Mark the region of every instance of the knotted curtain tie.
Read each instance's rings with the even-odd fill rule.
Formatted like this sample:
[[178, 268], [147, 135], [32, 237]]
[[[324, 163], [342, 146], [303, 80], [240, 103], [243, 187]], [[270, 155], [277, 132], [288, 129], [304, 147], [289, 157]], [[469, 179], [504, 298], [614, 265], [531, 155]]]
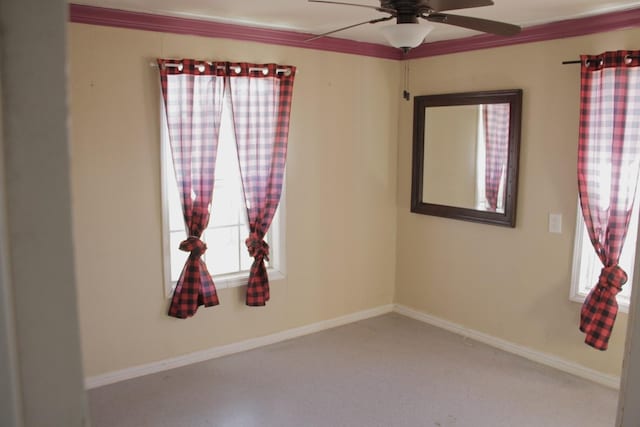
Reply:
[[255, 233], [251, 233], [249, 237], [245, 241], [250, 256], [256, 258], [261, 258], [269, 261], [269, 245], [261, 238]]
[[199, 258], [201, 256], [205, 253], [207, 249], [207, 245], [197, 236], [189, 236], [186, 240], [182, 241], [179, 246], [179, 249], [186, 252], [190, 252], [190, 256], [195, 258]]
[[625, 271], [618, 265], [610, 266], [602, 268], [599, 278], [598, 287], [604, 290], [608, 290], [612, 295], [616, 295], [618, 293], [622, 290], [622, 286], [628, 281], [628, 277]]

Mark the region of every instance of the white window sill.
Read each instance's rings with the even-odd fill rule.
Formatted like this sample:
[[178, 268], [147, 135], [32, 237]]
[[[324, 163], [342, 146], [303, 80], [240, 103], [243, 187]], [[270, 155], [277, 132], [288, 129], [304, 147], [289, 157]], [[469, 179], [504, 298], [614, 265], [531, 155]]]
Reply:
[[[628, 313], [629, 311], [629, 307], [630, 303], [628, 299], [618, 297], [617, 302], [618, 302], [619, 312]], [[570, 301], [578, 303], [583, 304], [586, 298], [587, 294], [581, 293], [574, 293], [570, 295]]]
[[[217, 290], [246, 286], [248, 279], [248, 273], [244, 272], [245, 273], [240, 273], [217, 276], [213, 276], [214, 283]], [[274, 281], [283, 280], [286, 276], [282, 271], [274, 269], [267, 269], [267, 271], [270, 283]], [[172, 282], [171, 286], [166, 295], [167, 299], [171, 299], [175, 288], [176, 282]]]

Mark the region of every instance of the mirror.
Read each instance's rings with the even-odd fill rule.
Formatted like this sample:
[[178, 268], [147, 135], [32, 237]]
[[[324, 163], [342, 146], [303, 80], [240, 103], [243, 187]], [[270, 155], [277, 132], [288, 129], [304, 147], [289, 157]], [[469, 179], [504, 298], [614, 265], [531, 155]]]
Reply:
[[522, 89], [420, 96], [414, 97], [414, 128], [411, 212], [511, 227], [515, 226], [522, 98]]

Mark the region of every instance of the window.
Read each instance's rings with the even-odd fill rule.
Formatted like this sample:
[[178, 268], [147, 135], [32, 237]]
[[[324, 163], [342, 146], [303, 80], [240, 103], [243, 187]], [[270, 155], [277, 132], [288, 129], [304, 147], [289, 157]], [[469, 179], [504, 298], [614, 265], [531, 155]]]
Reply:
[[[572, 278], [570, 300], [582, 303], [590, 291], [598, 281], [602, 265], [590, 241], [578, 201], [578, 211], [576, 225], [576, 233], [574, 249]], [[639, 218], [639, 204], [640, 196], [635, 199], [628, 231], [618, 264], [628, 274], [628, 282], [624, 285], [622, 291], [616, 296], [621, 311], [628, 312], [631, 294]]]
[[[209, 224], [202, 237], [208, 248], [202, 258], [205, 262], [214, 280], [217, 289], [245, 285], [253, 259], [249, 255], [244, 242], [249, 233], [246, 211], [243, 198], [242, 187], [231, 117], [231, 104], [226, 96], [222, 115], [215, 174], [212, 213]], [[165, 288], [167, 295], [171, 295], [189, 254], [178, 249], [180, 242], [186, 238], [185, 227], [170, 149], [166, 117], [162, 111], [161, 118], [161, 166], [163, 194], [163, 245]], [[278, 279], [283, 277], [282, 247], [283, 235], [280, 219], [284, 201], [283, 193], [279, 207], [265, 240], [270, 246], [270, 261], [265, 263], [268, 269], [270, 279]]]

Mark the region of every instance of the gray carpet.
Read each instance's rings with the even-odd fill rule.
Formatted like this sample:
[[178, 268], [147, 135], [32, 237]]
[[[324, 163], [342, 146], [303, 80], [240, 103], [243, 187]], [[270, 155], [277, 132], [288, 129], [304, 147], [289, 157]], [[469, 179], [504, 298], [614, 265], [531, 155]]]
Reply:
[[617, 401], [617, 392], [396, 314], [390, 314], [246, 352], [91, 390], [89, 396], [93, 427], [193, 427], [208, 426], [231, 427], [396, 426], [465, 427], [606, 427], [614, 425]]

